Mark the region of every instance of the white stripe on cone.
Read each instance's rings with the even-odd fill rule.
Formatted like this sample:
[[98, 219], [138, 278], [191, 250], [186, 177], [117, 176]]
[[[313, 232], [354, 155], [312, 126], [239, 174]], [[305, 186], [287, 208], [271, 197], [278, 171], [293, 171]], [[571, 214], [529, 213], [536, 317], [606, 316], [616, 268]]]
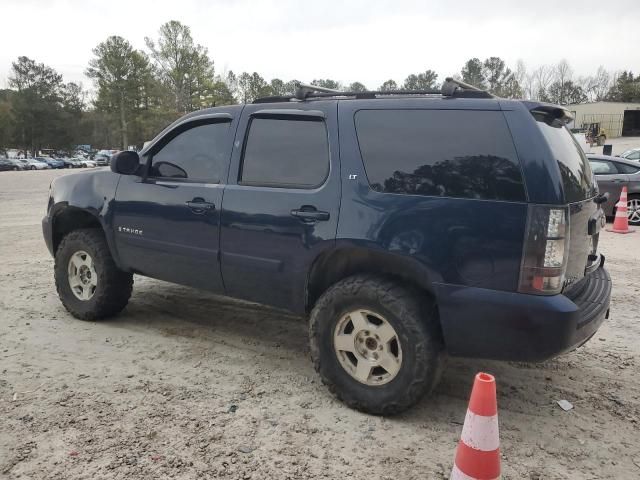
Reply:
[[499, 431], [497, 415], [489, 416], [485, 416], [477, 415], [469, 410], [467, 410], [462, 433], [461, 440], [468, 446], [476, 450], [485, 451], [493, 451], [499, 448]]
[[616, 211], [616, 217], [627, 217], [628, 215], [626, 209], [621, 209], [621, 208]]
[[[463, 472], [454, 464], [450, 477], [450, 480], [479, 480], [477, 479], [469, 476]], [[496, 477], [496, 479], [490, 479], [493, 480], [497, 480], [501, 477]]]

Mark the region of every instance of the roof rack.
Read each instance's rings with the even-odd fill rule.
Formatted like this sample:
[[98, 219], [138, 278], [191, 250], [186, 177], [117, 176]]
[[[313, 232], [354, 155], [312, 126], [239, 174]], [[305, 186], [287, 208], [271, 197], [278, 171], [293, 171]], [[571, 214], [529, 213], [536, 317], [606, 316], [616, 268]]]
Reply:
[[342, 98], [371, 99], [388, 96], [410, 96], [437, 95], [445, 97], [468, 98], [494, 98], [493, 95], [486, 91], [448, 76], [440, 89], [407, 90], [361, 91], [357, 92], [353, 91], [343, 91], [307, 84], [300, 84], [297, 89], [295, 95], [287, 96], [271, 96], [258, 98], [252, 103], [269, 103], [299, 101], [304, 101], [308, 99], [329, 98]]

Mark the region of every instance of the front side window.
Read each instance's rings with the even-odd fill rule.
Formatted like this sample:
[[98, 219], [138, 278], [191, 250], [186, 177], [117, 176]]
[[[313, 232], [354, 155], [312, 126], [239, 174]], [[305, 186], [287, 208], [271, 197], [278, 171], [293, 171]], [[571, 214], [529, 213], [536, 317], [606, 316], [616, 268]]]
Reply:
[[356, 113], [355, 120], [358, 140], [366, 172], [371, 188], [377, 192], [404, 194], [517, 201], [525, 201], [525, 191], [520, 167], [513, 143], [502, 112], [495, 111], [429, 110], [362, 110]]
[[590, 160], [590, 165], [592, 170], [595, 175], [617, 174], [618, 172], [614, 165], [611, 162], [602, 160]]
[[169, 141], [156, 153], [152, 157], [151, 167], [148, 176], [158, 178], [185, 179], [215, 183], [222, 182], [227, 167], [228, 157], [226, 144], [229, 133], [229, 122], [220, 122], [197, 125], [183, 131]]
[[252, 119], [246, 140], [241, 172], [239, 180], [241, 184], [260, 186], [311, 188], [321, 185], [327, 177], [329, 170], [329, 149], [326, 129], [323, 119], [310, 118], [289, 119], [256, 117]]

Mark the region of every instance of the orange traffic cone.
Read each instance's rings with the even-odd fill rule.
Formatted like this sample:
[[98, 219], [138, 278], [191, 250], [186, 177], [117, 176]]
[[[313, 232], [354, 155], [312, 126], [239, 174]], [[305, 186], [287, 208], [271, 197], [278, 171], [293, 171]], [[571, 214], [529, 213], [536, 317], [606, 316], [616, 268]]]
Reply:
[[500, 478], [500, 465], [499, 436], [495, 379], [492, 375], [485, 373], [478, 373], [475, 379], [465, 419], [460, 441], [457, 448], [454, 465], [451, 473], [450, 480], [491, 480]]
[[616, 212], [613, 225], [613, 228], [607, 228], [606, 230], [611, 232], [624, 234], [633, 232], [636, 230], [629, 229], [628, 223], [627, 202], [627, 187], [623, 186], [619, 202], [616, 205]]

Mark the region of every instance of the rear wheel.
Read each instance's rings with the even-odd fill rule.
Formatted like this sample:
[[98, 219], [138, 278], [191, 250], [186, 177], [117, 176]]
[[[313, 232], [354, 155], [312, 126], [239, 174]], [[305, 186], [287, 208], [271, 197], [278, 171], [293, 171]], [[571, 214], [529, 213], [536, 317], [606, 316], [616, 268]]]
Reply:
[[627, 210], [628, 220], [630, 224], [636, 226], [640, 225], [640, 196], [636, 195], [632, 195], [628, 197], [627, 206]]
[[310, 322], [310, 344], [314, 365], [322, 380], [336, 396], [349, 406], [368, 413], [385, 415], [398, 413], [412, 406], [425, 394], [431, 391], [438, 381], [444, 360], [444, 350], [434, 305], [423, 292], [382, 277], [367, 275], [357, 275], [339, 282], [322, 295], [312, 311]]
[[72, 232], [63, 238], [56, 252], [55, 259], [55, 280], [57, 292], [65, 308], [75, 317], [85, 320], [97, 320], [116, 315], [126, 306], [131, 294], [133, 282], [132, 274], [118, 269], [112, 258], [102, 231], [98, 229], [81, 229]]

